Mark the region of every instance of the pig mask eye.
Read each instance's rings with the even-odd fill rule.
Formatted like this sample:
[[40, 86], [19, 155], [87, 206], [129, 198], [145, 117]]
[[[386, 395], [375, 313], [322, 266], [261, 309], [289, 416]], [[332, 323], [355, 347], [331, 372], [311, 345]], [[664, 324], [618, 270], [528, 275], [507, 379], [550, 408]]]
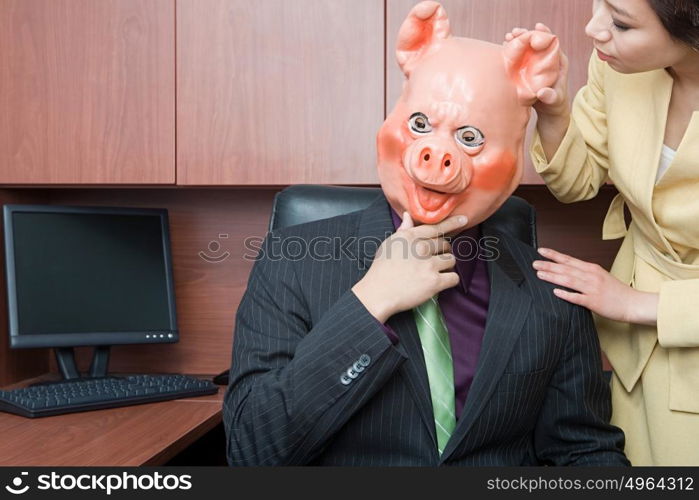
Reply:
[[427, 116], [420, 112], [416, 112], [411, 115], [408, 122], [408, 125], [411, 131], [417, 134], [426, 134], [432, 131], [432, 127]]
[[465, 126], [458, 129], [455, 133], [455, 139], [471, 153], [480, 151], [485, 142], [485, 138], [482, 132], [474, 126]]

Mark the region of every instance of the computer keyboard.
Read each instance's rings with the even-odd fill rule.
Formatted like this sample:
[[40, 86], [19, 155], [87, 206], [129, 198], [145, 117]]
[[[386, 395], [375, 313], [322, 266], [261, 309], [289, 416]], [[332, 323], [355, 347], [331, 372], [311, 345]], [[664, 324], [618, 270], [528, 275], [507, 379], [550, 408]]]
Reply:
[[178, 374], [164, 375], [132, 375], [121, 377], [113, 377], [67, 380], [4, 391], [0, 391], [0, 410], [31, 418], [154, 402], [159, 401], [214, 394], [218, 391], [218, 387], [208, 380], [203, 380], [190, 376]]

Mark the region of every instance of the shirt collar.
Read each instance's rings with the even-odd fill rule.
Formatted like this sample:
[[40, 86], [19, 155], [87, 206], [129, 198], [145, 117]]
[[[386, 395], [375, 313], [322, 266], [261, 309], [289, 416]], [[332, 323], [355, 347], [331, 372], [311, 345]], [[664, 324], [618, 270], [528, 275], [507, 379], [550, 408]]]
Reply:
[[[468, 294], [480, 252], [479, 243], [481, 236], [481, 232], [480, 225], [476, 225], [463, 231], [451, 239], [452, 251], [456, 259], [455, 269], [460, 279], [460, 285], [464, 294]], [[396, 230], [401, 225], [402, 219], [391, 206], [390, 210], [394, 227]]]

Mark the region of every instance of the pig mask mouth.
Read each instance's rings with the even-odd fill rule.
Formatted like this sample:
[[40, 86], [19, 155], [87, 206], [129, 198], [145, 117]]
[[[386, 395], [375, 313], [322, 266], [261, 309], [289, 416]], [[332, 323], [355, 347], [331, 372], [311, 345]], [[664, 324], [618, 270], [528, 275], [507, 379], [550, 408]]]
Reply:
[[429, 188], [425, 186], [421, 186], [426, 190], [435, 193], [444, 195], [445, 194], [450, 194], [448, 193], [437, 190]]
[[407, 182], [405, 186], [406, 194], [410, 212], [421, 222], [435, 223], [444, 219], [453, 211], [457, 204], [462, 198], [458, 193], [449, 193], [433, 190], [414, 182]]
[[448, 205], [455, 205], [456, 197], [454, 193], [446, 193], [438, 191], [413, 183], [413, 188], [412, 199], [417, 201], [424, 210], [428, 212], [435, 212]]
[[406, 149], [403, 159], [405, 173], [410, 182], [408, 189], [410, 197], [413, 201], [418, 203], [426, 212], [434, 212], [447, 207], [444, 205], [455, 205], [459, 195], [465, 191], [469, 184], [470, 176], [465, 175], [466, 166], [456, 151], [438, 151], [423, 144], [419, 141]]

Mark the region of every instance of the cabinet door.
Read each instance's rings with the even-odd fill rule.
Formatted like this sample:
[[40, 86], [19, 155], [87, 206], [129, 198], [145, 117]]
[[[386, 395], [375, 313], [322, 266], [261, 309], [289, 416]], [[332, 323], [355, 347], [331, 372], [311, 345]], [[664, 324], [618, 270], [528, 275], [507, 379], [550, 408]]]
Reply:
[[[562, 48], [570, 60], [569, 78], [569, 91], [571, 98], [586, 82], [588, 61], [592, 51], [592, 43], [583, 30], [591, 16], [592, 2], [588, 0], [440, 0], [449, 17], [451, 29], [453, 35], [480, 39], [499, 44], [503, 43], [505, 34], [515, 27], [533, 29], [537, 22], [543, 22], [559, 37]], [[398, 98], [404, 78], [396, 62], [395, 55], [395, 44], [399, 28], [412, 7], [416, 4], [416, 0], [387, 0], [387, 69], [387, 113], [391, 110]], [[542, 178], [534, 171], [529, 158], [528, 149], [535, 122], [535, 113], [533, 112], [524, 153], [526, 166], [522, 184], [543, 184]]]
[[384, 98], [384, 0], [177, 0], [177, 183], [188, 185], [273, 185], [299, 183], [377, 183], [375, 137], [383, 120]]
[[0, 5], [0, 184], [146, 184], [175, 183], [174, 0], [1, 0]]

